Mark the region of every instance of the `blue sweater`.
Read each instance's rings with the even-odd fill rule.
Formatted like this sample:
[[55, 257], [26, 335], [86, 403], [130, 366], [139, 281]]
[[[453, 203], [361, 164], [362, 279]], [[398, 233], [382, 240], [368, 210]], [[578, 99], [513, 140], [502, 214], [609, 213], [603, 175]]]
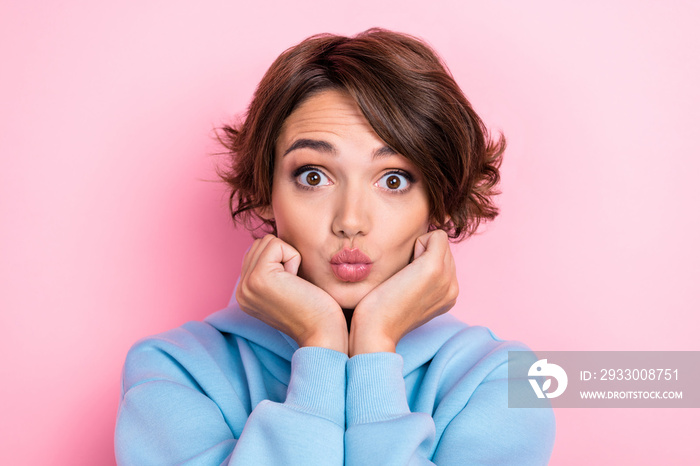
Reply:
[[348, 359], [347, 354], [319, 347], [299, 347], [291, 338], [246, 314], [234, 304], [208, 317], [204, 322], [189, 322], [181, 327], [141, 341], [129, 351], [123, 371], [121, 398], [115, 434], [116, 459], [119, 465], [163, 465], [176, 464], [211, 465], [394, 465], [417, 464], [460, 465], [546, 465], [553, 446], [555, 427], [552, 409], [516, 409], [507, 407], [507, 363], [509, 350], [528, 350], [523, 344], [499, 340], [486, 328], [466, 325], [448, 314], [436, 318], [405, 336], [397, 346], [397, 352], [361, 354]]

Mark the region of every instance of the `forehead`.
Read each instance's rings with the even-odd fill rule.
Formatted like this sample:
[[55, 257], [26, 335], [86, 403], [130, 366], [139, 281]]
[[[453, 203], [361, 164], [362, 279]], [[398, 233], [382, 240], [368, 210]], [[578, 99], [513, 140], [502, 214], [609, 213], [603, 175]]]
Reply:
[[290, 145], [296, 139], [312, 133], [343, 138], [352, 138], [356, 136], [369, 137], [375, 140], [377, 144], [384, 144], [374, 131], [363, 115], [360, 109], [350, 95], [345, 92], [336, 90], [326, 90], [312, 96], [303, 101], [283, 123], [277, 143], [277, 150], [282, 150]]

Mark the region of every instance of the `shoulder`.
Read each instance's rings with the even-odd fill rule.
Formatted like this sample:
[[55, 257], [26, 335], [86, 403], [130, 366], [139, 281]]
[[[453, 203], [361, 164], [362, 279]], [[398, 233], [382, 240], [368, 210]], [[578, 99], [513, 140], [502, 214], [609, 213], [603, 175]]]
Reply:
[[[507, 385], [509, 360], [517, 353], [518, 364], [534, 363], [537, 359], [533, 351], [521, 341], [500, 339], [489, 327], [479, 326], [471, 326], [453, 318], [446, 323], [452, 329], [448, 337], [442, 340], [430, 359], [425, 361], [423, 368], [428, 379], [432, 378], [440, 389], [436, 395], [438, 399], [448, 393], [452, 396], [461, 396], [466, 400], [480, 387], [490, 387], [498, 386], [502, 391]], [[500, 381], [504, 383], [484, 385], [493, 381]]]
[[485, 375], [493, 371], [500, 366], [506, 365], [511, 352], [520, 352], [533, 353], [528, 346], [518, 340], [505, 340], [497, 337], [491, 329], [483, 326], [466, 326], [457, 332], [441, 347], [433, 361], [438, 364], [449, 364], [469, 368], [470, 375]]
[[295, 349], [283, 334], [241, 311], [236, 305], [231, 305], [205, 318], [204, 322], [192, 321], [179, 327], [138, 341], [128, 352], [123, 371], [123, 392], [139, 384], [154, 380], [166, 380], [197, 389], [203, 384], [228, 384], [239, 385], [249, 371], [264, 366], [282, 380], [287, 378], [289, 362]]
[[191, 321], [181, 326], [140, 340], [131, 347], [126, 356], [123, 373], [123, 387], [124, 391], [144, 382], [159, 380], [169, 380], [185, 385], [192, 385], [192, 374], [211, 370], [219, 366], [230, 365], [236, 354], [224, 335], [213, 326], [205, 322]]
[[454, 364], [463, 370], [472, 369], [475, 365], [487, 363], [491, 365], [498, 365], [507, 361], [509, 351], [530, 351], [526, 345], [518, 341], [510, 341], [499, 338], [488, 328], [483, 326], [472, 326], [465, 323], [450, 314], [446, 314], [436, 318], [405, 336], [399, 343], [397, 350], [404, 359], [404, 374], [427, 364], [431, 366], [442, 366]]
[[[453, 317], [439, 324], [451, 330], [443, 329], [445, 338], [440, 340], [434, 337], [435, 332], [430, 332], [426, 341], [440, 343], [433, 356], [415, 369], [421, 376], [414, 376], [419, 382], [414, 386], [412, 410], [430, 413], [435, 421], [437, 438], [445, 445], [463, 445], [478, 457], [491, 458], [498, 449], [505, 463], [516, 463], [522, 454], [522, 464], [545, 464], [553, 446], [555, 427], [554, 415], [551, 408], [529, 409], [508, 408], [508, 362], [513, 352], [517, 352], [519, 363], [537, 360], [536, 356], [528, 346], [521, 342], [501, 339], [487, 327], [466, 325]], [[446, 448], [434, 453], [445, 462], [457, 461], [463, 448]], [[508, 441], [496, 441], [506, 430], [511, 434]]]
[[207, 450], [214, 454], [220, 453], [233, 438], [233, 433], [240, 434], [251, 409], [239, 345], [234, 337], [226, 335], [207, 322], [188, 322], [180, 327], [142, 339], [132, 346], [127, 355], [122, 374], [121, 394], [115, 430], [115, 452], [120, 463], [139, 464], [178, 464], [182, 458], [192, 457], [207, 449], [209, 439], [218, 444], [217, 449]]

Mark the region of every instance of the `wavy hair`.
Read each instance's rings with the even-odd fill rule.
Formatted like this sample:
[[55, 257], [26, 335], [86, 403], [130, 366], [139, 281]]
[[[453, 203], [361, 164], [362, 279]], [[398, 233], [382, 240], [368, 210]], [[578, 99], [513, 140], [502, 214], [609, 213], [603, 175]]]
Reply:
[[324, 34], [312, 36], [282, 53], [269, 68], [259, 84], [242, 123], [223, 126], [216, 135], [226, 150], [227, 166], [219, 168], [219, 175], [230, 189], [229, 206], [234, 222], [240, 221], [251, 230], [256, 222], [262, 222], [270, 232], [276, 233], [274, 222], [258, 216], [255, 209], [270, 206], [275, 159], [275, 144], [285, 120], [301, 102], [318, 92], [329, 89], [341, 89], [352, 97], [375, 132], [386, 144], [415, 164], [425, 178], [430, 203], [431, 229], [444, 229], [453, 241], [459, 241], [475, 233], [481, 221], [494, 220], [499, 211], [492, 198], [498, 194], [499, 170], [506, 144], [503, 134], [494, 140], [438, 55], [424, 42], [410, 35], [374, 28], [352, 37]]

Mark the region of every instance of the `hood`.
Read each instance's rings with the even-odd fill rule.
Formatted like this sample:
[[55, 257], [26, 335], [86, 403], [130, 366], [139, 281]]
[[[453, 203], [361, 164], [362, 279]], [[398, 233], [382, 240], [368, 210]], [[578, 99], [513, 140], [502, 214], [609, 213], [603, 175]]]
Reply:
[[[230, 302], [227, 307], [207, 317], [205, 321], [223, 333], [228, 333], [241, 337], [258, 345], [291, 362], [292, 355], [300, 346], [289, 336], [242, 311], [236, 302], [235, 289]], [[469, 326], [448, 313], [435, 318], [404, 336], [397, 345], [396, 352], [402, 356], [404, 360], [403, 374], [406, 375], [432, 359], [441, 347], [454, 335]]]

